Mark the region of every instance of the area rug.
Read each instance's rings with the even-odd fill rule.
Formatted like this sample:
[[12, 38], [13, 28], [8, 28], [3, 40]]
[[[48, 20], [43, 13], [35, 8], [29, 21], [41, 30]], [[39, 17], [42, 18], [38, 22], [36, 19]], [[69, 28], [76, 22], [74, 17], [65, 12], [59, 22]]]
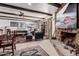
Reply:
[[[49, 56], [49, 54], [43, 49], [39, 46], [32, 46], [34, 47], [25, 48], [20, 50], [16, 50], [14, 54], [14, 56]], [[11, 56], [12, 54], [8, 52], [10, 51], [5, 52], [7, 53], [0, 53], [0, 56]]]
[[16, 51], [14, 55], [17, 56], [49, 56], [48, 53], [39, 46], [35, 46], [33, 47], [27, 48], [17, 51]]

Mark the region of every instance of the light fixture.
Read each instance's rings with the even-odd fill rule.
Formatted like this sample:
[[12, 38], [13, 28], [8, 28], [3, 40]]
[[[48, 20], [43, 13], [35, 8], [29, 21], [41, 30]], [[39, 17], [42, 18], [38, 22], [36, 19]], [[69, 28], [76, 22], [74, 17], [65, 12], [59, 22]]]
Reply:
[[29, 6], [33, 5], [31, 4], [33, 3], [28, 3]]

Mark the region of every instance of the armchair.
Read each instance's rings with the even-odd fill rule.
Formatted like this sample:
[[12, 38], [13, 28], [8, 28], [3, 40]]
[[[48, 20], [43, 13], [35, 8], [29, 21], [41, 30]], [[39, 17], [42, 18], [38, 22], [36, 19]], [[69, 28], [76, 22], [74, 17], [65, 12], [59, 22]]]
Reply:
[[35, 35], [35, 40], [42, 39], [43, 39], [44, 35], [44, 33], [42, 32], [36, 32]]

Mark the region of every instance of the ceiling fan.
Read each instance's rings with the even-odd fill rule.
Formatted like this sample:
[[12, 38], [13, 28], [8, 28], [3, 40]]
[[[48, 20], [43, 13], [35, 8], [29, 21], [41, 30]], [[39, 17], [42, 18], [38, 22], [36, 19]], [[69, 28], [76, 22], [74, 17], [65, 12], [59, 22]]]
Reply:
[[24, 14], [24, 13], [20, 11], [18, 12], [20, 12], [19, 15], [20, 17], [25, 15]]

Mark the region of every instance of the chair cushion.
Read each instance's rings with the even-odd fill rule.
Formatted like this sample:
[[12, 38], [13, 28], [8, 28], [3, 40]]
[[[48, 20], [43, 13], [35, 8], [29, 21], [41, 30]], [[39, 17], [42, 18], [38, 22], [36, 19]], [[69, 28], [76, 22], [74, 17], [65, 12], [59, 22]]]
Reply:
[[3, 43], [1, 44], [2, 46], [7, 45], [11, 45], [12, 44], [12, 40], [7, 40], [9, 41], [6, 40], [1, 42]]

